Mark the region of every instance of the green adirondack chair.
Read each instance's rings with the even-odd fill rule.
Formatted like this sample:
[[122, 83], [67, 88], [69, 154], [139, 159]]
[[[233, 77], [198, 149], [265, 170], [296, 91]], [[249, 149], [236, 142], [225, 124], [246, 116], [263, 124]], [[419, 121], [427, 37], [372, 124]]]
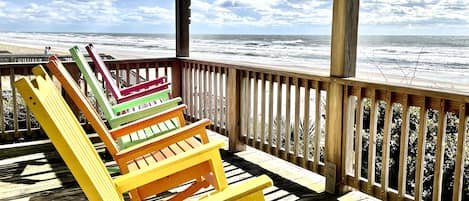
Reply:
[[[112, 105], [91, 68], [81, 52], [77, 47], [72, 47], [70, 51], [74, 60], [75, 60], [80, 71], [90, 87], [93, 94], [102, 112], [105, 119], [107, 119], [111, 128], [115, 128], [121, 125], [176, 107], [182, 99], [180, 97], [169, 99], [170, 90], [166, 89], [152, 94], [147, 95], [123, 102]], [[148, 138], [157, 136], [168, 132], [180, 127], [182, 123], [170, 118], [169, 120], [155, 125], [152, 125], [150, 129], [144, 129], [132, 135], [124, 136], [117, 141], [120, 148], [126, 148], [147, 140]], [[51, 56], [48, 66], [54, 74], [60, 75], [69, 74], [67, 70], [63, 66], [57, 57]], [[64, 76], [57, 76], [62, 85], [77, 85], [72, 79], [59, 79]], [[77, 92], [67, 91], [69, 94]], [[155, 102], [160, 102], [156, 104]]]
[[[170, 90], [168, 89], [124, 102], [112, 105], [103, 89], [101, 84], [96, 77], [92, 69], [89, 65], [84, 56], [78, 48], [79, 47], [74, 47], [69, 50], [72, 56], [84, 78], [91, 89], [91, 91], [95, 98], [102, 112], [112, 128], [114, 128], [125, 123], [127, 123], [174, 107], [182, 100], [180, 97], [169, 99]], [[161, 102], [160, 104], [152, 105], [155, 102]], [[58, 60], [55, 56], [50, 59]]]

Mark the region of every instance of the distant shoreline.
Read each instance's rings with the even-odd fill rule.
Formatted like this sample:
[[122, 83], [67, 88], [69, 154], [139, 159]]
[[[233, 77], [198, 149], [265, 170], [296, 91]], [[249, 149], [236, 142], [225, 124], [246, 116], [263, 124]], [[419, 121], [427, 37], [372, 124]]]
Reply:
[[[448, 89], [456, 92], [469, 93], [469, 85], [458, 83], [451, 83], [451, 80], [447, 81], [441, 80], [434, 80], [422, 78], [412, 78], [409, 85], [407, 78], [397, 75], [373, 72], [357, 71], [357, 75], [356, 79], [367, 81], [383, 83], [396, 83], [399, 85], [405, 85], [429, 88], [430, 89]], [[286, 69], [284, 70], [317, 72], [318, 74], [327, 76], [328, 68], [322, 68], [311, 66], [306, 68], [301, 66], [295, 66], [295, 61], [292, 61], [288, 66], [284, 66], [281, 64], [265, 64], [259, 61], [250, 61], [249, 59], [238, 61], [227, 58], [223, 55], [220, 55], [217, 59], [200, 57], [193, 53], [195, 59], [199, 59], [211, 61], [215, 61], [231, 63], [239, 63], [249, 65], [251, 63], [255, 65], [258, 64], [265, 67], [274, 66], [279, 66]], [[42, 46], [31, 44], [17, 44], [1, 41], [0, 42], [0, 50], [7, 50], [14, 54], [43, 54], [44, 50]], [[143, 58], [149, 58], [162, 57], [158, 54], [152, 54], [155, 56], [149, 56], [136, 51], [135, 52], [129, 51], [122, 51], [133, 47], [123, 46], [105, 49], [104, 45], [99, 45], [98, 49], [102, 48], [101, 52], [112, 55], [118, 59]], [[51, 54], [67, 55], [69, 54], [67, 49], [74, 46], [58, 42], [54, 45], [50, 45], [52, 48]], [[99, 41], [99, 39], [95, 39], [94, 40]], [[82, 44], [75, 44], [81, 46]], [[406, 82], [402, 82], [403, 79]]]

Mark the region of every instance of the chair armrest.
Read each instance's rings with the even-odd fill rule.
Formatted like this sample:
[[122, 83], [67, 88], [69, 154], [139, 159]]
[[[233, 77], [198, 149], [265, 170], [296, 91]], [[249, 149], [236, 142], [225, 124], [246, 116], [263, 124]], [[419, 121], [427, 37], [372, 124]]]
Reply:
[[165, 76], [161, 77], [159, 77], [153, 80], [142, 82], [126, 88], [120, 90], [120, 92], [122, 95], [126, 95], [139, 90], [148, 88], [152, 86], [161, 84], [165, 82], [167, 80]]
[[120, 97], [116, 99], [117, 103], [122, 103], [128, 101], [130, 101], [134, 99], [155, 93], [169, 88], [170, 83], [164, 83], [153, 88], [136, 92], [125, 96], [120, 96]]
[[152, 182], [166, 177], [193, 166], [207, 161], [214, 160], [220, 160], [219, 155], [219, 149], [224, 145], [223, 141], [216, 142], [211, 142], [203, 146], [198, 147], [190, 151], [179, 154], [175, 156], [159, 162], [147, 168], [141, 169], [119, 176], [114, 179], [115, 184], [117, 189], [122, 193], [126, 192]]
[[138, 120], [164, 111], [175, 107], [182, 101], [182, 99], [178, 97], [179, 98], [174, 98], [157, 105], [150, 106], [135, 112], [128, 113], [120, 115], [110, 120], [109, 121], [111, 127], [114, 128], [125, 123], [126, 123]]
[[[208, 143], [208, 137], [205, 129], [210, 123], [209, 119], [204, 119], [199, 121], [172, 131], [163, 135], [153, 138], [123, 150], [119, 152], [115, 155], [115, 160], [119, 163], [128, 161], [134, 159], [139, 156], [156, 151], [160, 150], [171, 145], [189, 138], [199, 135], [201, 136], [203, 142]], [[207, 141], [203, 140], [206, 139]]]
[[133, 108], [156, 101], [164, 100], [165, 101], [169, 100], [169, 97], [170, 89], [166, 89], [155, 93], [151, 94], [133, 99], [133, 100], [120, 103], [114, 105], [113, 104], [112, 109], [115, 115], [116, 114], [125, 110]]
[[[219, 192], [215, 192], [202, 198], [198, 201], [218, 201], [222, 200], [227, 201], [232, 201], [239, 200], [243, 198], [246, 200], [259, 200], [263, 200], [264, 194], [263, 196], [262, 190], [269, 187], [273, 184], [272, 180], [266, 175], [261, 175], [261, 176], [241, 182], [241, 183], [231, 186]], [[248, 199], [247, 196], [252, 196]]]
[[[112, 138], [115, 139], [124, 136], [142, 129], [147, 128], [158, 123], [171, 119], [176, 118], [180, 121], [181, 121], [181, 117], [183, 118], [182, 114], [183, 112], [187, 107], [186, 105], [180, 105], [178, 106], [173, 108], [157, 114], [148, 117], [143, 119], [126, 124], [110, 131]], [[183, 126], [186, 122], [179, 122], [179, 127]]]

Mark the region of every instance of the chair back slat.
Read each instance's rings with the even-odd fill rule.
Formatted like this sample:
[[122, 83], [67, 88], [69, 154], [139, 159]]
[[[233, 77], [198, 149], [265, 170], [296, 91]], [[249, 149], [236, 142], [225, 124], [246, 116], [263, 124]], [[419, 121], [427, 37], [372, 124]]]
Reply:
[[115, 81], [111, 74], [107, 68], [104, 62], [97, 52], [96, 51], [92, 44], [89, 44], [89, 45], [85, 47], [89, 55], [90, 56], [99, 72], [102, 74], [104, 81], [114, 97], [120, 97], [121, 95], [119, 88], [115, 82]]
[[113, 119], [115, 116], [111, 108], [112, 107], [110, 103], [100, 85], [100, 83], [94, 75], [93, 71], [86, 60], [84, 56], [79, 49], [75, 46], [69, 50], [73, 58], [91, 89], [100, 107], [106, 118], [107, 119]]
[[46, 133], [72, 173], [89, 200], [123, 200], [122, 196], [117, 190], [110, 176], [88, 137], [73, 113], [48, 76], [43, 76], [37, 75], [30, 81], [25, 78], [20, 79], [14, 83], [24, 100]]

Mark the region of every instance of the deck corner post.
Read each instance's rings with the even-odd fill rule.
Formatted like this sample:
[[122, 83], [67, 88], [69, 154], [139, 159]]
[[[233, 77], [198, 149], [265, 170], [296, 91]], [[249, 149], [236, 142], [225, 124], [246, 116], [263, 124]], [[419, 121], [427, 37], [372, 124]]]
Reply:
[[326, 122], [325, 156], [326, 168], [326, 185], [326, 191], [330, 193], [337, 193], [338, 190], [344, 189], [344, 184], [342, 183], [343, 169], [347, 165], [342, 163], [344, 155], [342, 150], [342, 145], [347, 134], [345, 130], [346, 118], [347, 114], [344, 114], [344, 98], [347, 94], [344, 93], [344, 85], [337, 81], [342, 78], [354, 77], [356, 72], [356, 58], [357, 42], [358, 22], [359, 0], [333, 0], [333, 7], [332, 28], [331, 41], [331, 53], [330, 74], [331, 80], [329, 86], [327, 95]]
[[227, 125], [229, 141], [229, 151], [234, 152], [245, 151], [245, 144], [242, 143], [240, 139], [240, 127], [241, 109], [240, 104], [241, 98], [240, 94], [241, 86], [241, 78], [240, 74], [237, 69], [233, 68], [229, 68], [227, 78], [227, 97], [226, 95], [227, 103]]
[[172, 62], [171, 67], [171, 92], [173, 97], [181, 97], [182, 95], [182, 77], [182, 62], [178, 59], [174, 62]]
[[189, 57], [189, 34], [190, 14], [190, 10], [191, 0], [175, 0], [175, 5], [176, 13], [175, 11], [176, 17], [175, 15], [176, 23], [176, 57]]

